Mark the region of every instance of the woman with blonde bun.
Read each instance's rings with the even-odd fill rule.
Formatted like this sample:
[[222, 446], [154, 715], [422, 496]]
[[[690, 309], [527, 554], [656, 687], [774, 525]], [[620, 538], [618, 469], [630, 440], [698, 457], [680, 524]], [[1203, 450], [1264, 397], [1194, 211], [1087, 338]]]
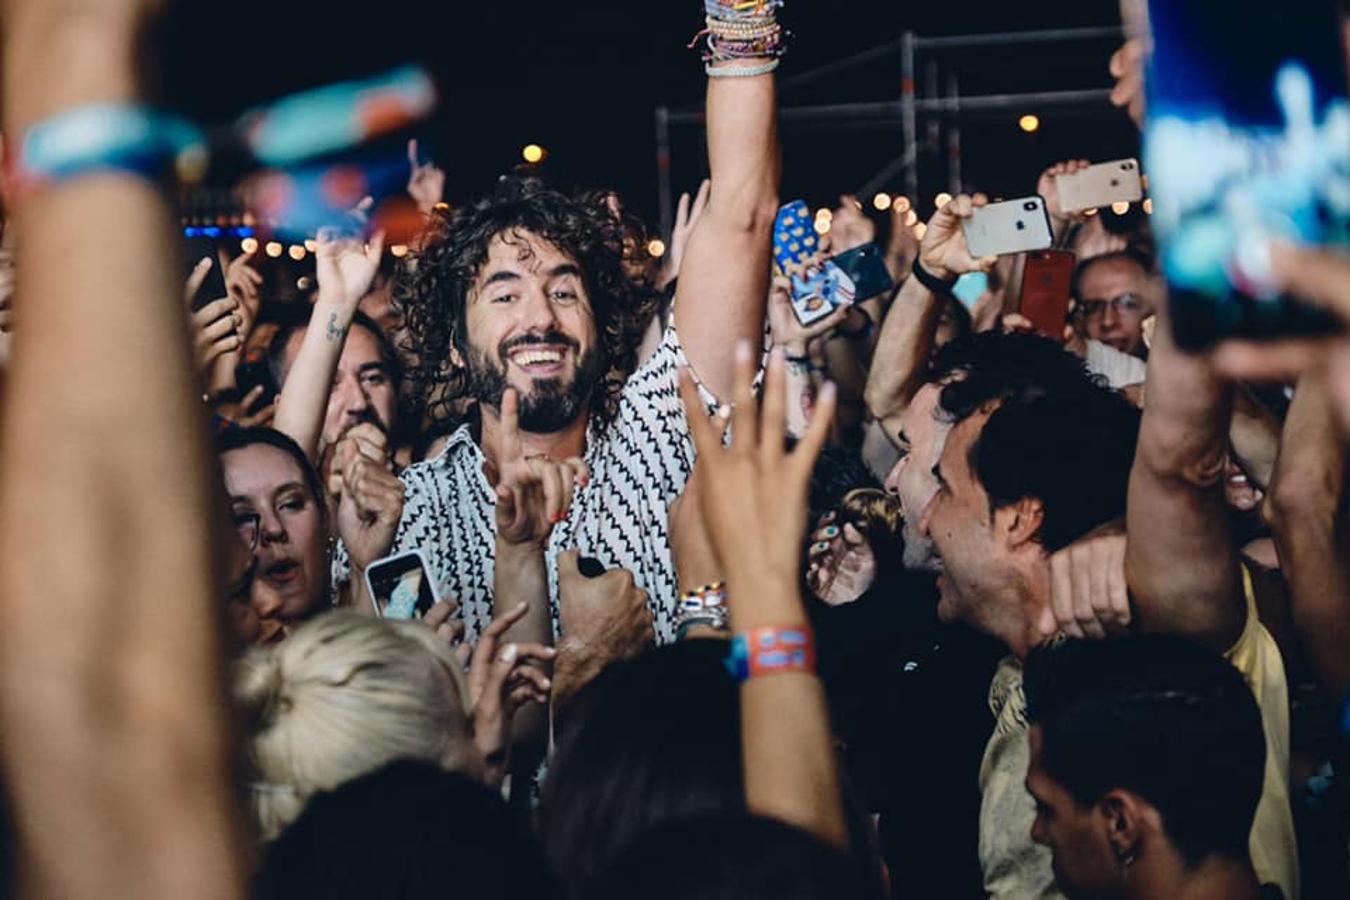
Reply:
[[524, 613], [524, 607], [498, 619], [482, 636], [467, 677], [447, 642], [423, 624], [375, 619], [344, 610], [324, 614], [299, 627], [283, 642], [252, 650], [238, 665], [234, 693], [242, 714], [252, 811], [260, 837], [271, 840], [300, 814], [310, 796], [401, 759], [423, 760], [494, 784], [505, 774], [511, 715], [521, 702], [547, 702], [547, 678], [530, 663], [551, 660], [552, 648], [526, 644], [507, 644], [497, 653], [497, 637]]

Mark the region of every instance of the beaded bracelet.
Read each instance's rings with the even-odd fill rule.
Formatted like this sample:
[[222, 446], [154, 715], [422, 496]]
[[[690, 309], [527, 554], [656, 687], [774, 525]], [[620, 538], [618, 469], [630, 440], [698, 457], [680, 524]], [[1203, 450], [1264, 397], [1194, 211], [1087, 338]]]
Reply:
[[725, 664], [732, 677], [740, 682], [759, 676], [796, 672], [811, 674], [815, 672], [815, 651], [813, 635], [805, 628], [762, 627], [738, 634], [733, 639]]
[[695, 626], [703, 626], [719, 630], [727, 630], [727, 616], [725, 584], [721, 582], [716, 582], [685, 593], [681, 597], [677, 609], [675, 620], [677, 639], [683, 639], [689, 629]]
[[779, 61], [775, 59], [762, 65], [750, 67], [715, 67], [709, 64], [705, 68], [706, 73], [709, 77], [736, 78], [754, 77], [771, 73], [778, 67]]

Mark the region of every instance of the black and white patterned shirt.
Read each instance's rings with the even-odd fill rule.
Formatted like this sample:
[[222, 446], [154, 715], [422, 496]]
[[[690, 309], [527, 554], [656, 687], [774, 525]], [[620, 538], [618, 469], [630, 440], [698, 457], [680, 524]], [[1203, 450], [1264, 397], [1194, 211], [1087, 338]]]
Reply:
[[[592, 421], [588, 430], [585, 459], [592, 475], [586, 488], [577, 487], [568, 516], [553, 528], [546, 556], [554, 636], [558, 633], [557, 555], [572, 548], [610, 568], [625, 567], [648, 596], [658, 643], [674, 641], [673, 616], [678, 589], [668, 536], [668, 507], [683, 491], [696, 455], [678, 390], [677, 372], [686, 360], [672, 325], [651, 357], [631, 375], [622, 389], [617, 417], [606, 427]], [[465, 639], [473, 643], [493, 619], [495, 495], [482, 472], [484, 457], [467, 424], [454, 432], [440, 456], [411, 466], [400, 475], [406, 487], [406, 501], [392, 553], [419, 548], [425, 553], [442, 596], [458, 599], [466, 629]], [[340, 548], [334, 563], [335, 580], [347, 581], [346, 548]]]

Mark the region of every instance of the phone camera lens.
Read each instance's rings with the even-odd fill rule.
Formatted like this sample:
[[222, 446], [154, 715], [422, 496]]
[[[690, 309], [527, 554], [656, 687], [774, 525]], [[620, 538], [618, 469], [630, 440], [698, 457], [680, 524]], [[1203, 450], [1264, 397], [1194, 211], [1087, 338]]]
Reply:
[[1034, 211], [1037, 207], [1036, 201], [1028, 201], [1024, 203], [1023, 209], [1029, 211]]
[[1121, 165], [1122, 170], [1129, 171], [1134, 169], [1135, 164], [1131, 161], [1127, 161]]

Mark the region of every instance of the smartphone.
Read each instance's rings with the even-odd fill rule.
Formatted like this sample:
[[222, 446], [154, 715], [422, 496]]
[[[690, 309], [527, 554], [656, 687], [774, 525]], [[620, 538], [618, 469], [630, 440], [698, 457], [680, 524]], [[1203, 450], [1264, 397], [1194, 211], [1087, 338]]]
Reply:
[[780, 272], [789, 273], [793, 268], [806, 265], [819, 253], [820, 247], [809, 208], [804, 200], [796, 200], [782, 206], [776, 216], [773, 238], [774, 257]]
[[1006, 255], [1050, 248], [1053, 244], [1053, 234], [1044, 199], [1037, 195], [987, 205], [975, 209], [971, 218], [965, 221], [963, 227], [971, 254], [977, 258], [988, 256]]
[[867, 243], [832, 257], [831, 261], [849, 277], [853, 284], [855, 302], [860, 302], [892, 290], [894, 283], [884, 263], [881, 249], [874, 243]]
[[1037, 332], [1058, 341], [1063, 339], [1063, 333], [1067, 322], [1072, 282], [1077, 260], [1072, 252], [1059, 250], [1030, 251], [1026, 256], [1020, 298], [1020, 314], [1029, 320]]
[[184, 279], [188, 277], [199, 261], [204, 258], [211, 258], [211, 266], [201, 287], [190, 300], [190, 308], [195, 311], [216, 300], [227, 296], [227, 291], [217, 252], [217, 243], [214, 239], [204, 236], [184, 237], [183, 257], [185, 266]]
[[1163, 271], [1167, 279], [1175, 335], [1180, 346], [1198, 350], [1228, 336], [1256, 338], [1319, 333], [1337, 328], [1334, 318], [1281, 295], [1269, 273], [1270, 239], [1309, 245], [1346, 245], [1350, 223], [1350, 109], [1339, 18], [1327, 0], [1301, 0], [1243, 5], [1240, 15], [1223, 0], [1148, 0], [1153, 49], [1146, 75], [1149, 116], [1145, 133], [1145, 160]]
[[240, 397], [246, 397], [250, 391], [259, 386], [263, 388], [262, 393], [254, 405], [257, 410], [269, 404], [279, 395], [279, 389], [266, 356], [244, 361], [236, 368], [236, 378], [237, 390]]
[[1143, 189], [1138, 160], [1130, 158], [1096, 164], [1075, 173], [1056, 176], [1056, 185], [1061, 209], [1065, 211], [1076, 211], [1106, 207], [1117, 202], [1137, 202], [1143, 198]]
[[414, 549], [385, 557], [372, 563], [365, 571], [366, 587], [377, 615], [383, 618], [399, 620], [422, 619], [435, 603], [435, 589], [429, 566], [421, 550]]

